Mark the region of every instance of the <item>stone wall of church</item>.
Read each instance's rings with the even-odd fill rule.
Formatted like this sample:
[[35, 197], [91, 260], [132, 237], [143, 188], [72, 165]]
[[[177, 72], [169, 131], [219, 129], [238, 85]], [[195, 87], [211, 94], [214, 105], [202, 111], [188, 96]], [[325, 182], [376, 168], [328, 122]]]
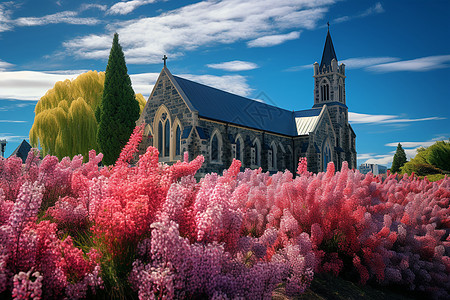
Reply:
[[[222, 171], [230, 166], [233, 158], [232, 147], [235, 142], [239, 134], [243, 141], [243, 150], [242, 169], [247, 168], [254, 168], [261, 167], [263, 171], [277, 172], [273, 169], [269, 170], [268, 155], [271, 143], [274, 142], [277, 146], [277, 170], [283, 171], [288, 168], [292, 172], [294, 167], [292, 152], [292, 138], [275, 135], [266, 132], [244, 128], [203, 119], [199, 119], [198, 125], [204, 132], [205, 139], [201, 140], [202, 147], [200, 152], [205, 158], [205, 162], [200, 172], [205, 174], [211, 172], [222, 173]], [[219, 151], [220, 157], [219, 162], [211, 161], [211, 140], [215, 132], [218, 132], [221, 138], [221, 146]], [[251, 165], [251, 149], [256, 138], [261, 142], [260, 157], [260, 165]]]
[[[168, 76], [163, 72], [162, 72], [147, 103], [141, 116], [137, 122], [137, 126], [144, 122], [150, 125], [152, 132], [154, 127], [153, 124], [155, 115], [159, 108], [163, 105], [166, 107], [169, 112], [172, 122], [171, 127], [173, 126], [173, 122], [177, 117], [180, 121], [182, 129], [187, 126], [191, 126], [196, 122], [194, 121], [197, 117], [196, 114], [191, 112], [171, 82]], [[153, 138], [147, 136], [143, 138], [144, 143], [141, 144], [139, 149], [141, 155], [148, 146], [153, 146]], [[190, 151], [197, 150], [198, 146], [194, 143], [190, 143], [193, 137], [189, 137], [189, 139], [184, 141], [184, 145], [189, 145]], [[183, 150], [183, 140], [182, 142], [182, 148]]]

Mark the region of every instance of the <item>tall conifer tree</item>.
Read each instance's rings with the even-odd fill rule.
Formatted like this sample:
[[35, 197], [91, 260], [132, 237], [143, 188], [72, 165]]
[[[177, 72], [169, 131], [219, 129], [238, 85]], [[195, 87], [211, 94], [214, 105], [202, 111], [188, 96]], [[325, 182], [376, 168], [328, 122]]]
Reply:
[[391, 173], [395, 173], [399, 172], [401, 167], [407, 162], [407, 160], [405, 152], [400, 143], [398, 143], [397, 149], [393, 159], [393, 162], [391, 168]]
[[135, 96], [127, 70], [124, 54], [118, 40], [118, 34], [115, 32], [106, 71], [104, 87], [101, 106], [99, 108], [99, 122], [97, 139], [100, 150], [104, 155], [103, 161], [105, 165], [113, 164], [117, 159], [122, 149], [127, 142], [135, 126], [135, 122], [139, 116], [139, 105], [135, 98]]

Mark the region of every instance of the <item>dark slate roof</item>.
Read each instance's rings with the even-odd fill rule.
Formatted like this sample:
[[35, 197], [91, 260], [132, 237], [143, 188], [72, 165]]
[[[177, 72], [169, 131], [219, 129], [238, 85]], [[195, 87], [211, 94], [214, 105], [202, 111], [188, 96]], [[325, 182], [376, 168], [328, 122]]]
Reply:
[[192, 126], [186, 126], [183, 130], [183, 132], [181, 136], [181, 139], [185, 139], [188, 138], [191, 132], [192, 128]]
[[173, 77], [184, 93], [195, 110], [198, 111], [199, 116], [210, 119], [276, 133], [291, 136], [296, 136], [295, 125], [293, 116], [293, 112], [240, 96], [211, 87], [188, 80], [174, 75]]
[[326, 68], [331, 66], [331, 62], [333, 58], [337, 60], [338, 60], [335, 52], [330, 33], [328, 30], [326, 39], [323, 53], [321, 63], [319, 68], [320, 72], [325, 65]]
[[32, 148], [30, 144], [25, 140], [23, 140], [19, 146], [14, 150], [10, 156], [12, 156], [14, 155], [22, 159], [22, 162], [25, 163], [28, 155], [28, 153], [31, 149]]
[[294, 113], [294, 117], [308, 117], [319, 116], [321, 112], [321, 109], [310, 109], [306, 110], [296, 111]]
[[196, 125], [196, 129], [198, 134], [201, 140], [202, 139], [209, 139], [209, 134], [207, 134], [207, 132], [204, 128], [197, 126]]

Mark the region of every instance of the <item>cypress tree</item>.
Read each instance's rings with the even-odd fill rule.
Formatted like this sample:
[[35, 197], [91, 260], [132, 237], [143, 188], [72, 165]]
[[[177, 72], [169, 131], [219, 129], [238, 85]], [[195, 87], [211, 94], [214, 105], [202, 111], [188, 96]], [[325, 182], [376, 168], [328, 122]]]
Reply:
[[393, 175], [393, 173], [397, 173], [399, 172], [401, 167], [407, 162], [407, 160], [405, 152], [400, 143], [398, 143], [397, 149], [393, 159], [393, 162], [390, 170]]
[[115, 32], [105, 75], [105, 81], [101, 105], [97, 114], [99, 118], [99, 122], [97, 138], [98, 145], [104, 156], [103, 162], [106, 166], [115, 163], [122, 149], [127, 142], [135, 126], [135, 122], [139, 116], [139, 105], [135, 98], [135, 96], [127, 70], [124, 54], [118, 40], [118, 34]]

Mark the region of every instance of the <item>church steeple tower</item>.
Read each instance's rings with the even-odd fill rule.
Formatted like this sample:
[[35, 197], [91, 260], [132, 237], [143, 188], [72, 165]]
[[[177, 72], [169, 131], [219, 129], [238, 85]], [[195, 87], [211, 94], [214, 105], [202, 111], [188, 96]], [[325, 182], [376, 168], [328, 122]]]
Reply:
[[348, 161], [350, 166], [356, 167], [356, 153], [354, 139], [356, 137], [348, 122], [348, 108], [346, 104], [345, 79], [345, 65], [342, 63], [338, 66], [338, 60], [331, 37], [330, 31], [328, 27], [327, 34], [323, 51], [321, 63], [314, 63], [314, 104], [313, 108], [321, 108], [326, 104], [335, 136], [335, 141], [333, 159], [338, 170], [343, 161]]
[[334, 48], [329, 30], [329, 27], [328, 30], [327, 34], [324, 48], [321, 63], [319, 69], [319, 70], [323, 70], [324, 67], [329, 68], [331, 68], [331, 63], [334, 58], [337, 62], [338, 61]]
[[315, 80], [314, 97], [314, 107], [324, 106], [324, 104], [331, 105], [339, 104], [345, 106], [346, 101], [345, 98], [345, 64], [338, 65], [338, 61], [329, 29], [328, 29], [321, 61], [320, 65], [316, 62], [314, 65], [314, 76]]

